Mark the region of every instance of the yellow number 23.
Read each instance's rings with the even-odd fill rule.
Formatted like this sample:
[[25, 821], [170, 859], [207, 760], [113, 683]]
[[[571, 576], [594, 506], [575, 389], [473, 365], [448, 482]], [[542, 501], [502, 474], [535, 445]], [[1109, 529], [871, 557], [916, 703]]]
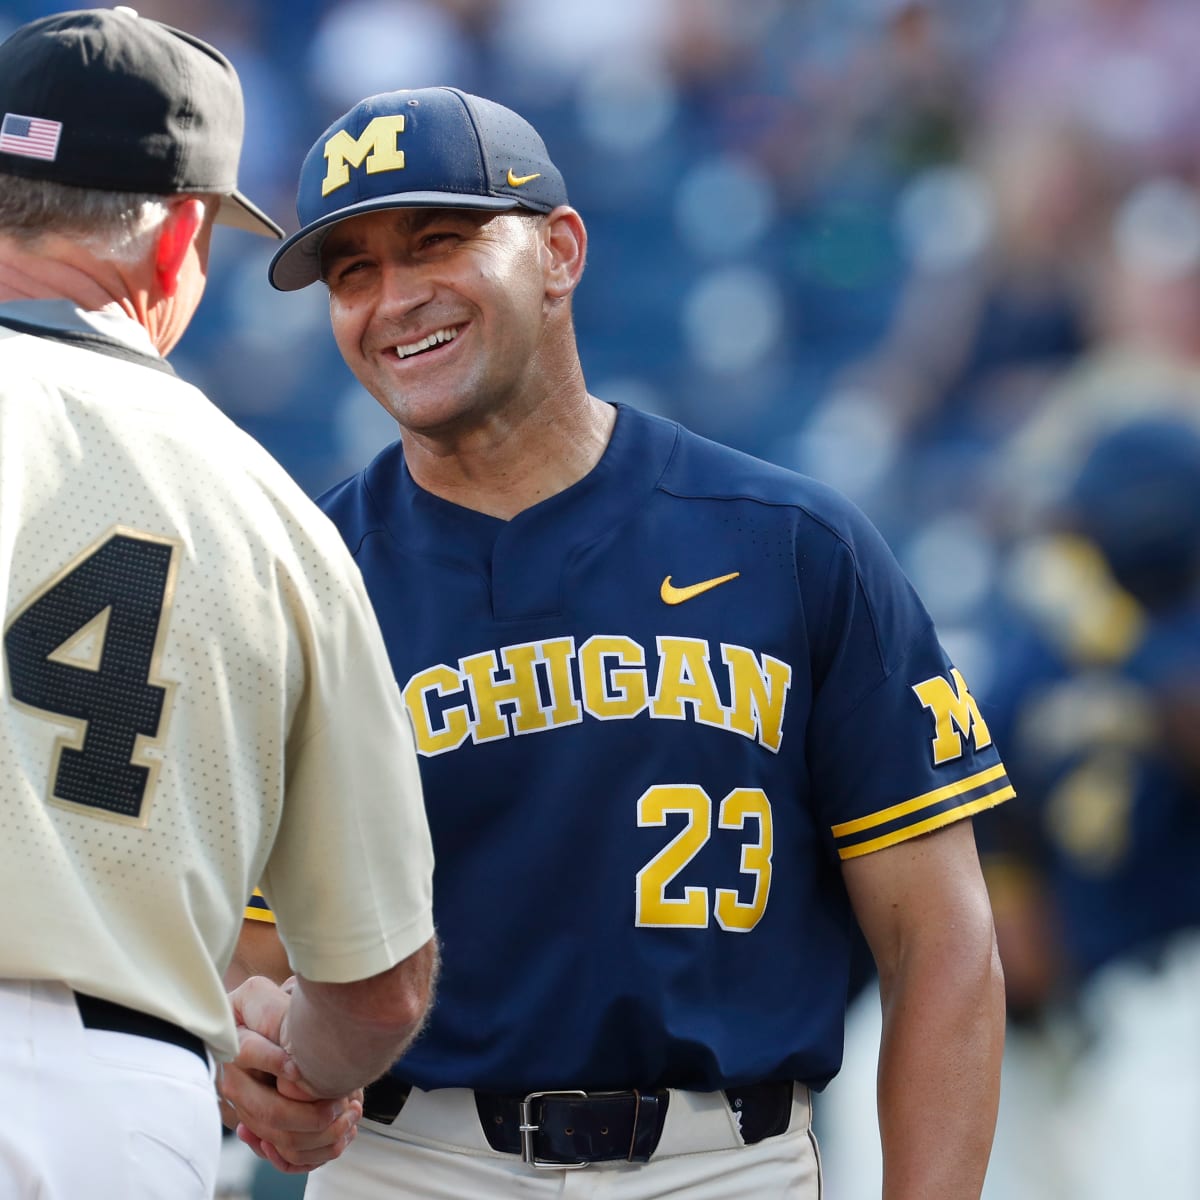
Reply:
[[[640, 827], [666, 826], [668, 814], [680, 814], [688, 818], [682, 830], [638, 873], [636, 884], [636, 925], [705, 928], [709, 921], [709, 888], [700, 886], [685, 886], [679, 896], [667, 896], [668, 886], [712, 837], [712, 800], [703, 788], [696, 785], [658, 785], [646, 791], [638, 801], [638, 823]], [[719, 804], [718, 829], [744, 830], [749, 819], [757, 823], [758, 841], [742, 843], [740, 872], [754, 877], [754, 890], [750, 903], [741, 903], [735, 889], [716, 888], [713, 909], [717, 924], [726, 931], [747, 932], [757, 925], [767, 906], [772, 871], [773, 833], [770, 803], [762, 790], [736, 788]]]

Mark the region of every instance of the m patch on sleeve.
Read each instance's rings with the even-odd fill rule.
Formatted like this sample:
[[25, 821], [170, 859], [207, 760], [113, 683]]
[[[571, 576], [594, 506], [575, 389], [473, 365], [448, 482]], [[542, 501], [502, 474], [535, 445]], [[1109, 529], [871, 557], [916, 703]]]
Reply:
[[938, 674], [912, 687], [920, 702], [931, 714], [934, 722], [934, 736], [931, 741], [934, 764], [938, 765], [961, 758], [963, 751], [963, 739], [972, 736], [976, 752], [992, 744], [991, 735], [976, 703], [957, 668], [951, 668], [950, 679]]

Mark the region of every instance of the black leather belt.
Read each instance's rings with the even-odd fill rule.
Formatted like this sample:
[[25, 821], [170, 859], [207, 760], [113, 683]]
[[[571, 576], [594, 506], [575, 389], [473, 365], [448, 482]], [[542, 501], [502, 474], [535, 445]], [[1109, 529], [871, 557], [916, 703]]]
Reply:
[[535, 1092], [523, 1098], [477, 1092], [474, 1099], [485, 1136], [494, 1150], [521, 1156], [529, 1165], [562, 1168], [606, 1161], [648, 1162], [661, 1137], [669, 1100], [666, 1088], [649, 1091], [596, 1092], [570, 1091]]
[[[611, 1092], [545, 1091], [522, 1096], [474, 1092], [476, 1108], [485, 1137], [493, 1150], [521, 1156], [524, 1161], [536, 1167], [571, 1168], [606, 1161], [646, 1162], [651, 1158], [661, 1137], [670, 1096], [668, 1089]], [[794, 1088], [791, 1081], [759, 1083], [724, 1092], [733, 1111], [738, 1115], [743, 1141], [749, 1145], [788, 1130]], [[409, 1095], [409, 1086], [388, 1075], [365, 1088], [364, 1116], [380, 1123], [393, 1124]]]
[[177, 1045], [189, 1050], [198, 1055], [204, 1062], [208, 1062], [205, 1043], [197, 1036], [163, 1019], [102, 999], [76, 992], [75, 996], [82, 1023], [86, 1027], [137, 1035]]

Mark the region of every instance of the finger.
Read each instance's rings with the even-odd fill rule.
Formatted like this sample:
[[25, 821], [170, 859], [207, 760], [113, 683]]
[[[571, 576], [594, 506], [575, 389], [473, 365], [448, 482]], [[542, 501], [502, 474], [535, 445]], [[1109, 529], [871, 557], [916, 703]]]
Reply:
[[290, 1162], [270, 1143], [263, 1143], [264, 1158], [278, 1171], [289, 1174], [302, 1173], [311, 1168], [304, 1168]]
[[286, 1053], [274, 1042], [248, 1028], [243, 1027], [238, 1029], [239, 1048], [235, 1062], [237, 1066], [245, 1070], [255, 1070], [274, 1077], [280, 1075], [284, 1069], [288, 1060]]
[[259, 1135], [272, 1140], [299, 1134], [318, 1139], [341, 1117], [348, 1116], [356, 1123], [360, 1111], [356, 1105], [342, 1100], [309, 1101], [292, 1099], [279, 1094], [272, 1079], [263, 1080], [233, 1064], [226, 1064], [221, 1083], [221, 1096], [233, 1106], [240, 1120], [248, 1125]]
[[316, 1098], [310, 1090], [305, 1087], [301, 1081], [292, 1080], [285, 1074], [278, 1074], [276, 1081], [276, 1086], [280, 1094], [290, 1099], [305, 1101], [312, 1101]]
[[288, 1146], [279, 1146], [267, 1141], [262, 1142], [263, 1157], [279, 1170], [289, 1173], [297, 1173], [310, 1171], [340, 1156], [356, 1137], [357, 1132], [356, 1128], [350, 1128], [340, 1137], [328, 1145], [310, 1149], [300, 1149]]
[[245, 1125], [240, 1123], [235, 1126], [234, 1134], [260, 1158], [267, 1159], [262, 1140]]

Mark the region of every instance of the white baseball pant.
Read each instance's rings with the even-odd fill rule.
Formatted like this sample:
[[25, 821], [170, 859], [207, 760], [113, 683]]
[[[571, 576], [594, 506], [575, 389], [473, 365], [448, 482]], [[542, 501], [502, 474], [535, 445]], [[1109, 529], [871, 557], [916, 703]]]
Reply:
[[209, 1200], [213, 1192], [220, 1154], [220, 1126], [211, 1065], [189, 1049], [147, 1037], [84, 1027], [72, 991], [61, 983], [0, 980], [0, 1183], [0, 1195], [10, 1200]]
[[472, 1093], [465, 1089], [445, 1089], [426, 1093], [414, 1088], [393, 1126], [363, 1120], [354, 1143], [341, 1158], [311, 1173], [304, 1200], [461, 1200], [465, 1197], [557, 1197], [566, 1200], [737, 1200], [819, 1200], [821, 1163], [811, 1128], [811, 1104], [807, 1088], [795, 1086], [788, 1132], [745, 1146], [723, 1094], [672, 1092], [659, 1145], [649, 1163], [604, 1162], [577, 1169], [537, 1168], [522, 1163], [517, 1156], [493, 1151], [483, 1136]]

